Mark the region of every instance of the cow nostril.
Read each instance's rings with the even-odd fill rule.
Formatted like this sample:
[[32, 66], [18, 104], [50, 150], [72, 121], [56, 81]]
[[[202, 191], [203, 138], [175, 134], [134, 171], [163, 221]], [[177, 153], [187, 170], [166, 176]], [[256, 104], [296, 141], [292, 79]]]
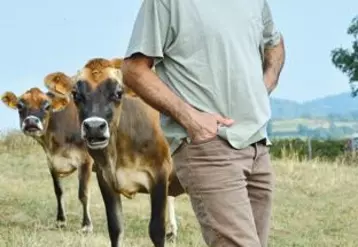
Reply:
[[106, 123], [101, 123], [99, 126], [100, 129], [103, 130], [106, 128]]
[[85, 130], [88, 130], [90, 127], [89, 123], [85, 122], [83, 124]]

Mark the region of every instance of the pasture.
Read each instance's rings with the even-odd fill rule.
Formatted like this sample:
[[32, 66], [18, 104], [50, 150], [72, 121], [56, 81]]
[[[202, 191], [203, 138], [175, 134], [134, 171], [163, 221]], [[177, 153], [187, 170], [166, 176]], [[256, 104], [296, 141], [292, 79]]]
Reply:
[[[95, 233], [84, 235], [77, 232], [80, 228], [81, 212], [81, 205], [77, 198], [77, 176], [74, 175], [64, 180], [65, 204], [68, 217], [68, 226], [64, 229], [55, 229], [54, 224], [56, 209], [56, 203], [51, 179], [42, 149], [29, 138], [17, 133], [1, 136], [0, 146], [0, 247], [42, 247], [46, 246], [67, 247], [71, 246], [96, 247], [108, 247], [109, 243], [104, 207], [94, 173], [92, 173], [91, 192], [91, 211]], [[273, 164], [276, 175], [276, 187], [272, 227], [270, 239], [270, 246], [279, 247], [286, 247], [290, 246], [301, 247], [342, 246], [349, 247], [358, 246], [358, 166], [344, 164], [336, 162], [330, 163], [316, 160], [299, 162], [293, 158], [273, 159]], [[144, 247], [152, 246], [147, 232], [149, 217], [149, 201], [147, 195], [137, 195], [136, 199], [130, 200], [123, 198], [125, 221], [125, 234], [124, 238], [126, 247]], [[186, 247], [204, 247], [196, 221], [187, 196], [180, 196], [175, 203], [179, 226], [179, 236], [176, 244], [167, 244], [167, 246]]]

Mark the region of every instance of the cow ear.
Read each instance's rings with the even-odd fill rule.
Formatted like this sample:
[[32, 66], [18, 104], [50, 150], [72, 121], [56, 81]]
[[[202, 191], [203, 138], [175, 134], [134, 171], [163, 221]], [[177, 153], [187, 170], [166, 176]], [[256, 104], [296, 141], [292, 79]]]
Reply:
[[65, 74], [61, 72], [53, 72], [55, 73], [48, 74], [44, 79], [44, 83], [46, 88], [52, 92], [52, 93], [60, 95], [69, 95], [71, 92], [73, 86], [71, 78]]
[[10, 92], [5, 92], [1, 97], [2, 102], [9, 107], [13, 109], [17, 109], [18, 99], [16, 95], [14, 93]]
[[119, 58], [115, 58], [111, 60], [111, 62], [116, 69], [120, 69], [122, 68], [123, 60], [124, 59]]
[[52, 95], [51, 99], [52, 105], [52, 111], [54, 112], [58, 112], [64, 110], [70, 102], [69, 98], [68, 96], [64, 97], [59, 97], [55, 95]]

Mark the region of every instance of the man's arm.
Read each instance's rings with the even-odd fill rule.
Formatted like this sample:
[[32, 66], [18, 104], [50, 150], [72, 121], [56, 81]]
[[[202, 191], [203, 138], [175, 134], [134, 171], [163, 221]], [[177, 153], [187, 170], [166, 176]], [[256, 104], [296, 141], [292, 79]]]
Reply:
[[201, 142], [216, 136], [217, 132], [218, 124], [229, 126], [235, 122], [231, 119], [225, 118], [218, 114], [200, 112], [185, 102], [170, 90], [151, 69], [154, 61], [152, 58], [137, 53], [126, 59], [124, 61], [122, 69], [124, 83], [129, 87], [149, 105], [159, 111], [170, 116], [178, 122], [187, 132], [193, 143], [197, 142]]
[[275, 89], [278, 83], [279, 77], [285, 61], [285, 50], [283, 38], [281, 37], [278, 45], [271, 47], [266, 47], [264, 51], [264, 62], [263, 66], [264, 74], [264, 82], [268, 91], [269, 95]]
[[122, 71], [124, 83], [129, 87], [147, 103], [159, 111], [174, 118], [178, 123], [187, 128], [192, 121], [190, 112], [191, 113], [194, 109], [187, 104], [170, 90], [151, 69], [155, 60], [141, 54], [136, 54], [124, 60]]
[[150, 105], [157, 110], [173, 117], [179, 123], [186, 127], [189, 121], [190, 116], [188, 111], [191, 107], [186, 104], [169, 89], [151, 69], [155, 62], [160, 62], [163, 60], [165, 51], [175, 39], [171, 23], [170, 10], [164, 1], [152, 0], [145, 0], [142, 4], [136, 19], [122, 68], [124, 83], [145, 101]]
[[185, 102], [169, 89], [152, 70], [153, 64], [162, 62], [165, 56], [165, 52], [175, 40], [175, 33], [171, 24], [170, 9], [165, 3], [167, 1], [149, 0], [145, 0], [142, 4], [135, 22], [130, 40], [122, 68], [123, 78], [123, 82], [138, 95], [149, 105], [161, 112], [172, 117], [176, 121], [185, 129], [193, 142], [198, 142], [209, 139], [217, 134], [218, 123], [226, 125], [231, 125], [233, 121], [223, 118], [217, 114], [203, 113], [198, 111]]
[[267, 0], [264, 0], [264, 4], [262, 12], [262, 17], [264, 29], [263, 32], [263, 42], [262, 46], [263, 58], [263, 62], [264, 82], [266, 87], [269, 94], [275, 89], [278, 83], [279, 77], [284, 64], [285, 58], [285, 51], [283, 38], [281, 33], [277, 29], [273, 19], [271, 10]]

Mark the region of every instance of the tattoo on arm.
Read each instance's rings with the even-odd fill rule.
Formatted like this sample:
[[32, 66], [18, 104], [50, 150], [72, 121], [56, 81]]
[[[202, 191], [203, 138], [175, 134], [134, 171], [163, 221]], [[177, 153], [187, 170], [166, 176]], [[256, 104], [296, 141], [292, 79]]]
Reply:
[[279, 77], [283, 67], [285, 60], [285, 51], [284, 44], [282, 36], [281, 39], [280, 43], [276, 46], [268, 48], [265, 48], [264, 53], [264, 62], [263, 66], [264, 76], [264, 81], [267, 88], [269, 94], [274, 90], [278, 83]]

